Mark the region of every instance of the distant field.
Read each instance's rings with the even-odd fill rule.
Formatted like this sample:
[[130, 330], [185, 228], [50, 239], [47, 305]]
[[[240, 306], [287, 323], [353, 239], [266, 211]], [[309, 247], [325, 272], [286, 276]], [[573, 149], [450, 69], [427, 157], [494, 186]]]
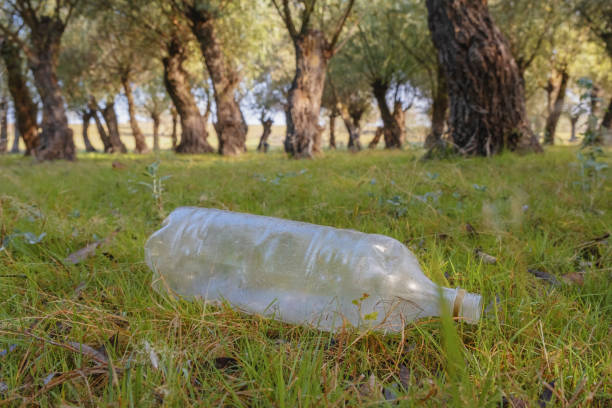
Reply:
[[[407, 142], [413, 144], [422, 144], [428, 131], [426, 127], [416, 125], [407, 127]], [[172, 145], [171, 140], [171, 121], [168, 119], [163, 121], [160, 130], [160, 145], [162, 150], [170, 150]], [[282, 148], [282, 143], [285, 136], [285, 125], [275, 125], [269, 140], [272, 149]], [[262, 132], [262, 125], [250, 125], [247, 137], [247, 147], [250, 151], [256, 148]], [[336, 123], [336, 144], [339, 149], [346, 148], [348, 139], [348, 133], [339, 119]], [[128, 123], [121, 123], [120, 128], [121, 138], [130, 152], [134, 149], [134, 139]], [[363, 129], [361, 138], [364, 148], [370, 142], [374, 135], [377, 124], [367, 124]], [[71, 124], [74, 134], [74, 138], [77, 149], [81, 151], [85, 149], [82, 137], [82, 126], [78, 124]], [[563, 145], [573, 145], [569, 141], [570, 135], [569, 130], [562, 126], [556, 137], [556, 144]], [[95, 148], [101, 151], [103, 145], [94, 124], [89, 127], [89, 136]], [[140, 126], [147, 140], [149, 147], [153, 146], [152, 123], [148, 122], [141, 122]], [[218, 143], [214, 127], [209, 123], [208, 128], [209, 135], [208, 142], [216, 148]], [[323, 145], [326, 149], [329, 144], [329, 130], [328, 125], [323, 134]], [[12, 145], [13, 135], [13, 126], [9, 125], [9, 150]], [[23, 151], [25, 147], [21, 141], [19, 146]], [[180, 125], [177, 133], [180, 140]], [[382, 139], [378, 147], [383, 147]]]

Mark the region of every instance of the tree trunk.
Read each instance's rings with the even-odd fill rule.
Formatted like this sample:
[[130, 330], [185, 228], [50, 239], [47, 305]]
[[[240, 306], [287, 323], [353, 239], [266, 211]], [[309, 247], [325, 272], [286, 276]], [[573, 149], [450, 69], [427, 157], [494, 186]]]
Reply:
[[160, 148], [159, 137], [159, 131], [161, 119], [159, 113], [155, 112], [151, 113], [151, 118], [153, 122], [153, 149], [155, 152], [159, 152]]
[[377, 102], [383, 123], [383, 130], [381, 134], [384, 138], [385, 142], [385, 148], [401, 148], [402, 142], [402, 129], [395, 116], [388, 107], [386, 96], [389, 86], [387, 83], [378, 79], [372, 82], [372, 87], [373, 93]]
[[480, 155], [487, 156], [501, 152], [503, 149], [541, 151], [541, 147], [528, 124], [525, 108], [524, 89], [516, 62], [511, 54], [509, 46], [490, 16], [486, 1], [460, 0], [427, 0], [428, 22], [434, 44], [438, 50], [441, 63], [444, 67], [449, 88], [450, 106], [449, 128], [453, 142], [460, 153], [468, 155]]
[[203, 8], [194, 8], [187, 14], [192, 22], [192, 30], [200, 45], [207, 69], [213, 85], [217, 119], [215, 126], [219, 143], [219, 153], [225, 155], [236, 155], [246, 151], [246, 134], [245, 125], [235, 93], [240, 81], [239, 75], [227, 61], [223, 53], [221, 44], [214, 25], [215, 21], [212, 15]]
[[126, 153], [127, 151], [126, 147], [120, 138], [119, 127], [114, 105], [114, 98], [109, 98], [106, 102], [104, 107], [101, 111], [103, 117], [106, 123], [108, 131], [108, 136], [110, 143], [109, 153]]
[[393, 118], [400, 130], [399, 144], [398, 149], [405, 143], [406, 137], [406, 110], [404, 110], [401, 102], [396, 100], [394, 104]]
[[[180, 144], [176, 146], [175, 151], [178, 153], [193, 154], [213, 152], [213, 149], [207, 141], [208, 133], [206, 127], [206, 123], [201, 115], [191, 91], [189, 81], [189, 76], [187, 72], [183, 67], [183, 63], [186, 59], [186, 52], [179, 39], [175, 37], [167, 45], [168, 56], [163, 59], [164, 71], [164, 82], [167, 90], [173, 102], [177, 112], [180, 117], [182, 131]], [[175, 126], [173, 132], [175, 132]]]
[[6, 153], [7, 149], [8, 141], [8, 100], [3, 96], [0, 100], [0, 154]]
[[[26, 148], [26, 155], [35, 154], [39, 143], [39, 139], [37, 121], [37, 107], [32, 98], [27, 84], [25, 74], [22, 70], [23, 62], [20, 56], [19, 48], [12, 43], [5, 40], [0, 49], [0, 53], [4, 62], [6, 67], [8, 88], [13, 100], [13, 104], [15, 111], [16, 130], [15, 135], [21, 134]], [[16, 136], [17, 143], [13, 145], [12, 152], [17, 153], [19, 149], [18, 137]]]
[[11, 153], [16, 154], [20, 153], [19, 152], [19, 142], [20, 136], [18, 125], [17, 127], [16, 122], [13, 127], [13, 136], [14, 136], [13, 140], [13, 144], [11, 149]]
[[322, 129], [319, 124], [319, 116], [327, 66], [330, 57], [328, 49], [328, 44], [323, 33], [317, 30], [308, 30], [303, 34], [298, 35], [294, 40], [296, 60], [296, 73], [291, 86], [288, 97], [289, 107], [289, 120], [287, 124], [287, 132], [284, 144], [285, 151], [296, 158], [309, 158], [320, 149], [320, 141]]
[[437, 75], [437, 84], [432, 104], [432, 124], [431, 133], [426, 138], [424, 146], [426, 149], [430, 149], [440, 145], [441, 143], [446, 121], [446, 117], [449, 104], [448, 91], [444, 69], [441, 64], [438, 64]]
[[575, 142], [577, 140], [576, 133], [576, 128], [577, 120], [578, 122], [580, 116], [579, 115], [575, 115], [570, 117], [571, 131], [571, 136], [569, 141], [571, 142]]
[[356, 115], [351, 115], [347, 106], [340, 102], [337, 102], [336, 107], [344, 123], [346, 128], [349, 135], [348, 145], [348, 149], [352, 151], [357, 151], [361, 150], [361, 144], [359, 139], [360, 135], [360, 129], [359, 122], [361, 118], [361, 115], [355, 114]]
[[135, 153], [147, 153], [150, 151], [148, 147], [144, 136], [138, 124], [136, 116], [136, 112], [134, 100], [131, 86], [128, 76], [123, 76], [121, 79], [128, 105], [128, 109], [130, 125], [135, 141]]
[[553, 145], [557, 125], [562, 112], [569, 76], [566, 69], [562, 69], [559, 74], [560, 76], [559, 84], [556, 91], [556, 95], [547, 119], [544, 131], [544, 144]]
[[172, 131], [171, 138], [172, 146], [172, 150], [175, 151], [177, 146], [177, 134], [178, 114], [176, 108], [172, 107], [171, 111], [172, 123]]
[[329, 142], [329, 148], [332, 149], [336, 149], [335, 127], [335, 125], [336, 119], [338, 115], [336, 111], [335, 110], [330, 113], [329, 118], [329, 131], [330, 135]]
[[43, 104], [43, 114], [44, 118], [41, 135], [41, 141], [37, 157], [41, 160], [54, 160], [58, 159], [75, 160], [76, 154], [72, 130], [69, 126], [64, 103], [56, 72], [61, 40], [65, 25], [58, 19], [47, 17], [41, 17], [35, 27], [31, 27], [30, 34], [34, 55], [29, 58], [29, 62], [34, 78], [35, 83]]
[[94, 120], [99, 136], [103, 144], [103, 149], [106, 154], [111, 151], [113, 147], [110, 138], [103, 125], [98, 115], [99, 108], [95, 99], [96, 98], [91, 97], [88, 103], [89, 112], [91, 116]]
[[257, 151], [267, 153], [269, 149], [268, 139], [270, 135], [272, 130], [273, 120], [270, 118], [264, 119], [263, 115], [261, 121], [263, 128], [263, 132], [257, 147]]
[[85, 109], [81, 111], [82, 123], [82, 135], [85, 147], [87, 152], [96, 152], [96, 150], [91, 143], [90, 138], [89, 140], [88, 132], [90, 121], [92, 117], [92, 113], [89, 109]]
[[606, 145], [610, 145], [612, 142], [612, 98], [611, 98], [604, 116], [600, 125], [600, 132], [602, 135], [603, 141]]
[[374, 138], [372, 140], [369, 144], [368, 147], [370, 149], [375, 149], [380, 141], [380, 140], [382, 136], [385, 131], [384, 127], [377, 127]]

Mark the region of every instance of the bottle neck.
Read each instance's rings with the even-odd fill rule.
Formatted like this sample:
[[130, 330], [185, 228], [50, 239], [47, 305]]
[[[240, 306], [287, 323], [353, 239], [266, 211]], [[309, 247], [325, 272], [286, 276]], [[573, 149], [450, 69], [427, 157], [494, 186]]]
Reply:
[[453, 318], [463, 320], [468, 323], [472, 324], [476, 324], [479, 322], [482, 308], [482, 299], [481, 295], [470, 293], [460, 288], [453, 289], [451, 288], [443, 288], [443, 294], [445, 303], [449, 308], [449, 312]]

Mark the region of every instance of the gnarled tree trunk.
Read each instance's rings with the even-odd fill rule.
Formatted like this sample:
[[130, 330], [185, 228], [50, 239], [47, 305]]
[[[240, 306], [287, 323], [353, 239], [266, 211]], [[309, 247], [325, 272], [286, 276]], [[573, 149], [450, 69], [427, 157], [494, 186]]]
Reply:
[[225, 155], [236, 155], [246, 151], [246, 127], [235, 93], [240, 80], [239, 75], [223, 55], [222, 46], [215, 29], [215, 19], [207, 10], [193, 7], [187, 15], [192, 23], [192, 30], [198, 41], [213, 85], [217, 119], [215, 126], [219, 143], [219, 153]]
[[150, 151], [148, 147], [144, 136], [138, 124], [136, 116], [136, 112], [134, 100], [131, 85], [129, 81], [129, 76], [125, 75], [121, 78], [122, 85], [124, 90], [128, 105], [128, 109], [130, 125], [135, 141], [135, 153], [147, 153]]
[[446, 122], [446, 118], [449, 102], [446, 80], [444, 69], [441, 64], [438, 64], [437, 75], [437, 82], [435, 92], [432, 103], [432, 124], [431, 133], [426, 137], [424, 145], [425, 149], [430, 149], [441, 144]]
[[182, 131], [180, 144], [176, 146], [175, 151], [178, 153], [192, 154], [213, 152], [213, 149], [207, 141], [208, 133], [206, 128], [206, 124], [200, 112], [190, 89], [188, 72], [183, 68], [183, 63], [186, 58], [185, 50], [179, 39], [175, 37], [167, 45], [168, 56], [163, 59], [164, 71], [164, 83], [180, 118]]
[[6, 153], [7, 149], [8, 141], [8, 105], [9, 107], [8, 101], [4, 96], [0, 100], [0, 153]]
[[160, 114], [156, 112], [152, 112], [151, 114], [151, 118], [153, 122], [153, 149], [156, 153], [160, 150], [159, 135], [159, 130], [161, 121]]
[[111, 151], [113, 146], [112, 145], [109, 137], [98, 115], [98, 111], [100, 110], [94, 97], [91, 97], [88, 103], [89, 112], [91, 116], [94, 120], [98, 134], [103, 144], [103, 150], [106, 154]]
[[257, 147], [257, 151], [267, 153], [269, 149], [269, 145], [268, 140], [272, 130], [273, 120], [270, 118], [265, 118], [263, 114], [261, 118], [261, 123], [263, 128], [263, 132]]
[[104, 107], [101, 111], [103, 117], [106, 123], [108, 131], [108, 136], [110, 144], [109, 153], [126, 153], [127, 151], [126, 147], [120, 138], [119, 127], [114, 105], [114, 98], [108, 98], [105, 103]]
[[96, 150], [91, 143], [89, 137], [88, 132], [90, 121], [92, 117], [92, 113], [89, 109], [85, 109], [81, 111], [82, 125], [82, 135], [85, 147], [87, 152], [96, 152]]
[[285, 151], [296, 158], [311, 158], [315, 152], [320, 151], [320, 146], [317, 142], [320, 138], [322, 129], [319, 123], [320, 109], [328, 62], [330, 57], [329, 45], [322, 31], [311, 29], [299, 34], [294, 40], [294, 44], [296, 60], [296, 73], [291, 86], [288, 97], [289, 107], [289, 121], [287, 125], [287, 132], [284, 144]]
[[19, 48], [5, 39], [0, 49], [0, 53], [5, 64], [7, 72], [7, 79], [9, 91], [13, 100], [13, 104], [15, 111], [15, 119], [17, 131], [15, 133], [15, 137], [16, 143], [11, 151], [16, 154], [19, 151], [18, 134], [22, 136], [26, 149], [26, 155], [35, 154], [39, 143], [39, 139], [37, 121], [37, 107], [32, 98], [28, 87], [27, 86], [25, 73], [22, 71], [23, 61], [20, 55]]
[[607, 145], [612, 144], [612, 98], [611, 98], [604, 116], [600, 125], [600, 132], [603, 137], [603, 142]]
[[54, 18], [44, 16], [39, 19], [37, 26], [31, 28], [30, 36], [34, 55], [29, 56], [29, 64], [33, 74], [36, 86], [43, 104], [43, 123], [41, 135], [41, 141], [37, 157], [41, 160], [53, 160], [60, 159], [75, 160], [76, 154], [72, 129], [69, 128], [64, 102], [56, 73], [61, 39], [64, 29], [64, 23]]
[[402, 128], [397, 120], [398, 116], [391, 112], [387, 103], [386, 95], [390, 85], [384, 81], [378, 79], [372, 82], [372, 90], [378, 105], [383, 125], [382, 135], [384, 136], [385, 144], [385, 148], [401, 148], [403, 136]]
[[359, 141], [361, 131], [360, 126], [360, 122], [363, 111], [360, 112], [354, 111], [351, 112], [347, 106], [341, 102], [337, 101], [336, 107], [344, 123], [346, 128], [349, 135], [348, 145], [348, 149], [352, 151], [358, 151], [362, 148], [360, 140]]
[[548, 115], [544, 131], [544, 144], [550, 145], [554, 145], [554, 139], [558, 122], [562, 112], [569, 76], [566, 69], [562, 69], [559, 73], [558, 86], [554, 86], [556, 89], [556, 94]]
[[377, 127], [376, 132], [375, 130], [375, 135], [368, 145], [369, 150], [370, 149], [375, 149], [380, 141], [385, 131], [384, 127]]
[[540, 145], [529, 127], [525, 110], [524, 89], [516, 62], [511, 54], [509, 46], [490, 16], [486, 0], [479, 1], [469, 0], [427, 0], [428, 22], [434, 44], [439, 52], [440, 63], [444, 66], [449, 89], [450, 105], [449, 128], [453, 143], [461, 154], [488, 156], [502, 151], [503, 149], [541, 151]]

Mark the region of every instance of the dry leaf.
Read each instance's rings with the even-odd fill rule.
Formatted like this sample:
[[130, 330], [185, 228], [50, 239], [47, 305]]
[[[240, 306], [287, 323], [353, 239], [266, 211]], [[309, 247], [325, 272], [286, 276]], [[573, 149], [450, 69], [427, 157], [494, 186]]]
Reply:
[[468, 234], [472, 236], [473, 236], [477, 235], [477, 231], [475, 229], [470, 223], [466, 223], [465, 225], [465, 229]]
[[532, 274], [537, 278], [543, 280], [547, 282], [553, 286], [559, 286], [560, 284], [559, 280], [553, 275], [550, 274], [544, 271], [537, 270], [533, 269], [528, 269], [528, 272]]
[[561, 278], [566, 284], [570, 285], [575, 284], [579, 286], [583, 286], [584, 284], [584, 278], [583, 274], [575, 272], [574, 272], [563, 275]]
[[479, 248], [475, 249], [475, 254], [481, 259], [483, 263], [488, 264], [496, 264], [497, 260], [496, 258], [484, 252]]
[[85, 260], [90, 257], [94, 256], [98, 247], [108, 244], [114, 237], [118, 231], [117, 229], [104, 239], [91, 243], [84, 247], [72, 253], [65, 258], [65, 262], [73, 264], [77, 264]]
[[114, 169], [121, 170], [127, 168], [127, 165], [119, 161], [113, 161], [112, 164], [112, 168]]
[[82, 354], [91, 358], [101, 363], [108, 363], [108, 358], [106, 355], [90, 346], [80, 343], [71, 341], [66, 343], [78, 351]]
[[152, 365], [156, 370], [159, 369], [159, 358], [157, 354], [153, 348], [151, 346], [148, 341], [145, 341], [144, 344], [145, 350], [148, 354]]

